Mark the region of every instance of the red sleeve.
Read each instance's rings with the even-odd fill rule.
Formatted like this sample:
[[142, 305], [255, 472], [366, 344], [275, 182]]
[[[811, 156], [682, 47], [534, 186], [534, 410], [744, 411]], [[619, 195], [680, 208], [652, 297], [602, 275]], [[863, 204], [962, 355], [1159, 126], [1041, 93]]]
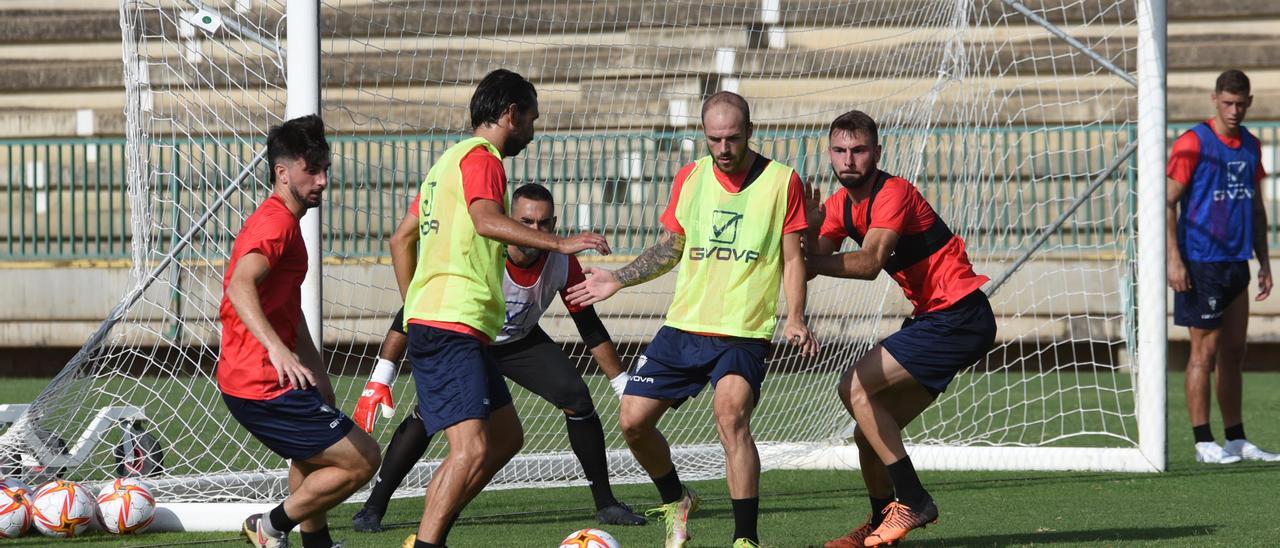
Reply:
[[803, 232], [808, 229], [808, 224], [804, 209], [804, 184], [797, 173], [793, 173], [788, 185], [787, 202], [787, 210], [783, 230], [784, 234]]
[[416, 193], [409, 206], [408, 211], [408, 216], [419, 217], [420, 215], [420, 193]]
[[565, 286], [559, 290], [562, 301], [569, 313], [574, 314], [588, 307], [584, 306], [575, 306], [570, 303], [567, 296], [568, 289], [576, 285], [585, 281], [585, 276], [579, 260], [574, 255], [568, 255], [568, 272]]
[[908, 202], [908, 197], [911, 187], [905, 180], [897, 179], [890, 179], [891, 183], [887, 183], [877, 195], [872, 206], [870, 224], [867, 230], [878, 228], [891, 230], [901, 235], [905, 234], [907, 222]]
[[490, 200], [502, 205], [505, 200], [507, 182], [502, 162], [482, 146], [478, 146], [466, 155], [460, 163], [460, 167], [464, 190], [464, 195], [468, 206], [476, 200], [481, 199]]
[[844, 202], [847, 198], [847, 194], [843, 189], [839, 189], [826, 199], [824, 204], [825, 216], [819, 234], [824, 238], [840, 243], [849, 236], [844, 225], [843, 214]]
[[269, 267], [275, 267], [290, 241], [292, 219], [286, 219], [281, 216], [263, 216], [260, 222], [245, 228], [237, 239], [237, 243], [241, 245], [240, 257], [255, 252], [264, 256], [268, 261]]
[[1197, 135], [1192, 131], [1187, 131], [1174, 142], [1167, 168], [1167, 177], [1185, 185], [1190, 184], [1193, 173], [1198, 163], [1200, 146]]
[[673, 183], [671, 196], [668, 206], [660, 218], [660, 222], [668, 229], [683, 236], [685, 232], [676, 217], [676, 212], [678, 200], [682, 190], [683, 185], [695, 166], [693, 162], [682, 168], [676, 175]]

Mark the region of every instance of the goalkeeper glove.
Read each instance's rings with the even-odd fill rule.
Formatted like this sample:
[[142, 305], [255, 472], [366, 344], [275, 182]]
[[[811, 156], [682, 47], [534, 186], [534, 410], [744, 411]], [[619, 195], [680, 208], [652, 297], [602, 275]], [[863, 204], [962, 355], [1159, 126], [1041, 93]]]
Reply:
[[394, 381], [395, 371], [395, 365], [388, 360], [379, 359], [372, 375], [361, 394], [352, 417], [355, 423], [366, 432], [372, 433], [377, 412], [381, 406], [381, 415], [387, 419], [394, 417], [395, 411], [390, 386]]
[[619, 399], [623, 396], [626, 385], [628, 381], [629, 372], [623, 371], [609, 381], [614, 391]]

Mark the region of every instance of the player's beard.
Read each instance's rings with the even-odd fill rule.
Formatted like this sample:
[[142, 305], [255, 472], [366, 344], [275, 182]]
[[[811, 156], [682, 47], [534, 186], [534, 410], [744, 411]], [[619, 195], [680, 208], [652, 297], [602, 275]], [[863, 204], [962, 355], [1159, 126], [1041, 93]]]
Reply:
[[517, 247], [524, 257], [527, 262], [525, 266], [526, 266], [535, 262], [542, 256], [543, 250], [537, 248], [518, 246]]
[[316, 193], [313, 198], [309, 195], [303, 195], [294, 187], [290, 186], [289, 191], [297, 202], [304, 205], [306, 209], [314, 208], [319, 206], [321, 202], [321, 194]]
[[864, 175], [846, 178], [840, 176], [840, 174], [833, 169], [837, 179], [843, 187], [849, 190], [855, 190], [864, 186], [872, 177], [876, 173], [875, 169], [870, 170]]

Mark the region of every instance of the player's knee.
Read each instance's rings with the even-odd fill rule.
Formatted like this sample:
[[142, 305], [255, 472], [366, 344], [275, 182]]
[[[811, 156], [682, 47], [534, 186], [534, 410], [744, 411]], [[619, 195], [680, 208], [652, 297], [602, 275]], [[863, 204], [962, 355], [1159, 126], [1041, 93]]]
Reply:
[[1243, 362], [1246, 355], [1246, 350], [1243, 345], [1235, 345], [1228, 347], [1223, 347], [1218, 355], [1217, 366], [1230, 370], [1239, 369]]
[[652, 429], [648, 422], [639, 417], [625, 413], [620, 415], [619, 420], [619, 428], [622, 433], [625, 440], [630, 444], [640, 440], [647, 436]]
[[870, 446], [865, 434], [861, 428], [857, 426], [855, 426], [853, 437], [855, 443], [860, 451], [869, 451], [873, 450]]
[[854, 407], [867, 404], [868, 399], [868, 395], [865, 389], [855, 375], [847, 375], [841, 382], [839, 387], [840, 397], [846, 406]]
[[376, 473], [381, 463], [381, 454], [377, 442], [360, 430], [361, 435], [353, 436], [352, 441], [356, 451], [356, 456], [346, 469], [361, 483], [366, 482]]
[[750, 414], [745, 410], [734, 409], [730, 410], [717, 410], [715, 416], [717, 428], [722, 438], [730, 437], [735, 438], [745, 434], [749, 434], [750, 424]]
[[575, 394], [568, 398], [560, 402], [558, 406], [565, 414], [570, 419], [587, 419], [596, 413], [593, 402], [588, 392], [584, 391], [580, 394]]

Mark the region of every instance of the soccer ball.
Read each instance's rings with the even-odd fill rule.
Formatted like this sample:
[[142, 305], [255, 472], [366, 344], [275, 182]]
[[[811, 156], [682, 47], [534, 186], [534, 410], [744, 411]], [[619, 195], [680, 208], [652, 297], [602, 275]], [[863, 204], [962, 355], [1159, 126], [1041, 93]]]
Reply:
[[19, 480], [12, 478], [0, 479], [0, 489], [5, 489], [22, 494], [25, 497], [29, 499], [34, 493], [31, 488]]
[[31, 524], [31, 509], [25, 493], [16, 489], [12, 489], [6, 485], [0, 483], [0, 538], [15, 538], [24, 535], [28, 530]]
[[31, 499], [34, 524], [39, 531], [47, 536], [68, 538], [76, 536], [86, 531], [93, 521], [96, 513], [96, 504], [88, 491], [77, 483], [63, 480], [55, 480], [42, 485]]
[[561, 542], [560, 548], [620, 548], [619, 542], [610, 534], [602, 530], [589, 528], [579, 530], [572, 533]]
[[115, 534], [131, 534], [143, 532], [153, 521], [156, 509], [154, 497], [142, 483], [130, 478], [123, 478], [106, 485], [100, 490], [97, 496], [98, 514], [99, 522], [105, 530]]

